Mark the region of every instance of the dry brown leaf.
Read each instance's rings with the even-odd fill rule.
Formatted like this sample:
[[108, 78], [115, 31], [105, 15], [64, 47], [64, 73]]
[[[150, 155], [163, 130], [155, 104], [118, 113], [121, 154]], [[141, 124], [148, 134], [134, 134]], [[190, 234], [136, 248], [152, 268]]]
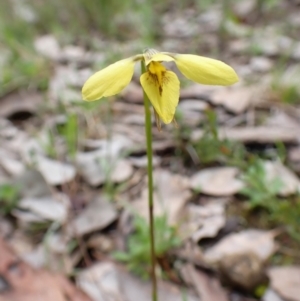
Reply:
[[300, 147], [296, 147], [289, 149], [289, 153], [288, 154], [289, 160], [296, 162], [300, 162]]
[[21, 209], [18, 214], [19, 218], [22, 211], [26, 212], [27, 211], [31, 212], [41, 218], [41, 220], [48, 221], [55, 221], [61, 224], [67, 221], [69, 206], [70, 208], [70, 202], [67, 195], [62, 195], [64, 194], [58, 195], [57, 193], [56, 197], [48, 196], [41, 197], [37, 198], [27, 198], [21, 199], [18, 203], [17, 208]]
[[132, 144], [131, 140], [124, 136], [116, 135], [110, 140], [102, 140], [94, 141], [94, 146], [97, 146], [97, 149], [89, 152], [78, 152], [76, 158], [77, 168], [89, 185], [96, 186], [102, 184], [106, 181], [110, 181], [118, 183], [127, 180], [132, 175], [133, 171], [132, 166], [128, 160], [120, 158], [122, 151], [129, 150]]
[[32, 251], [34, 249], [34, 245], [30, 238], [26, 236], [24, 232], [20, 230], [15, 230], [12, 235], [6, 240], [9, 244], [12, 249], [13, 249], [17, 256], [22, 257], [22, 255]]
[[210, 202], [207, 204], [202, 206], [191, 204], [187, 205], [187, 217], [185, 223], [184, 222], [180, 228], [180, 231], [184, 237], [188, 236], [191, 232], [191, 237], [193, 241], [197, 242], [203, 238], [208, 238], [215, 237], [221, 228], [225, 225], [226, 221], [225, 212], [225, 203], [217, 202]]
[[268, 274], [271, 282], [271, 286], [279, 295], [285, 299], [293, 301], [300, 301], [300, 266], [283, 266], [281, 267], [272, 267], [268, 270]]
[[[226, 139], [239, 141], [245, 143], [275, 143], [279, 141], [286, 143], [297, 143], [300, 137], [300, 132], [299, 128], [292, 129], [288, 128], [261, 126], [254, 127], [245, 127], [227, 128], [223, 127], [218, 129], [219, 137], [221, 139]], [[196, 130], [192, 131], [191, 137], [192, 141], [198, 141], [204, 134], [204, 130]]]
[[86, 182], [92, 186], [98, 186], [106, 182], [110, 181], [114, 183], [120, 183], [128, 179], [132, 176], [133, 172], [133, 168], [129, 160], [122, 159], [116, 160], [110, 164], [106, 161], [100, 159], [97, 155], [89, 154], [90, 155], [83, 157], [84, 156], [78, 157], [78, 168], [83, 177]]
[[204, 255], [205, 261], [219, 269], [224, 279], [227, 283], [236, 285], [250, 291], [261, 282], [264, 276], [264, 265], [266, 261], [276, 250], [276, 245], [274, 241], [274, 233], [265, 231], [249, 229], [241, 232], [228, 235], [215, 245], [205, 251]]
[[27, 198], [37, 198], [47, 196], [51, 196], [53, 192], [51, 190], [49, 186], [44, 179], [41, 173], [37, 171], [32, 169], [28, 169], [22, 174], [18, 177], [17, 177], [13, 183], [18, 187], [19, 187], [19, 191], [22, 197]]
[[181, 91], [181, 98], [195, 98], [199, 99], [208, 100], [215, 105], [219, 105], [223, 106], [230, 111], [237, 114], [241, 113], [251, 106], [261, 103], [264, 99], [263, 95], [265, 94], [266, 90], [266, 86], [243, 86], [239, 85], [230, 87], [210, 87], [195, 85], [191, 85], [190, 87], [186, 88]]
[[103, 301], [108, 300], [121, 301], [125, 301], [121, 292], [120, 288], [120, 284], [118, 280], [118, 271], [114, 264], [109, 262], [103, 262], [95, 265], [90, 268], [83, 271], [77, 277], [76, 281], [79, 287], [85, 292], [95, 301]]
[[208, 275], [201, 271], [197, 270], [192, 264], [187, 264], [183, 266], [181, 272], [183, 277], [186, 282], [194, 287], [201, 301], [229, 301], [229, 297], [227, 292], [222, 287], [217, 278]]
[[294, 47], [292, 55], [293, 58], [297, 60], [300, 60], [300, 42], [297, 42]]
[[140, 85], [139, 85], [132, 81], [129, 85], [127, 85], [125, 89], [121, 92], [121, 96], [131, 103], [142, 103], [143, 101], [143, 91]]
[[[168, 170], [159, 169], [154, 171], [153, 180], [154, 178], [154, 200], [155, 204], [154, 208], [156, 216], [167, 214], [168, 220], [171, 225], [178, 225], [178, 224], [185, 213], [185, 209], [184, 208], [187, 201], [190, 197], [191, 193], [188, 188], [188, 179], [180, 175], [170, 173]], [[137, 200], [132, 203], [133, 209], [140, 215], [147, 219], [148, 219], [148, 190], [146, 187], [142, 192], [141, 198]]]
[[0, 237], [0, 276], [2, 280], [2, 284], [0, 292], [0, 301], [54, 301], [90, 301], [92, 300], [88, 297], [62, 276], [50, 273], [44, 270], [35, 270], [17, 258], [12, 251]]
[[17, 209], [13, 209], [12, 211], [12, 215], [17, 219], [20, 226], [21, 227], [25, 227], [31, 224], [32, 223], [42, 223], [46, 221], [41, 217], [38, 215], [34, 213], [29, 211], [25, 211]]
[[298, 77], [299, 79], [300, 72], [300, 68], [298, 64], [293, 64], [286, 69], [282, 75], [279, 82], [280, 82], [280, 86], [283, 88], [295, 88], [298, 92], [300, 91]]
[[194, 126], [198, 125], [203, 118], [203, 112], [210, 106], [205, 102], [200, 100], [194, 99], [186, 99], [186, 100], [179, 102], [179, 104], [177, 108], [178, 113], [181, 113], [181, 117], [187, 125]]
[[219, 89], [211, 96], [211, 100], [213, 104], [217, 105], [221, 105], [235, 114], [239, 114], [246, 110], [248, 107], [253, 106], [263, 101], [263, 96], [265, 92], [265, 88], [263, 87], [256, 86], [252, 87], [253, 86], [240, 86], [224, 87]]
[[11, 117], [16, 114], [21, 113], [28, 113], [32, 114], [36, 112], [43, 103], [43, 98], [42, 94], [36, 92], [20, 91], [20, 92], [9, 94], [8, 95], [1, 98], [0, 105], [0, 117]]
[[114, 123], [113, 127], [113, 131], [119, 135], [126, 137], [131, 140], [130, 152], [131, 151], [132, 151], [143, 146], [145, 147], [145, 140], [146, 142], [145, 136], [144, 127], [139, 125], [133, 124], [131, 123], [130, 125], [125, 123]]
[[[80, 288], [84, 291], [95, 301], [104, 301], [108, 300], [121, 301], [151, 301], [151, 283], [143, 281], [137, 278], [110, 262], [101, 262], [103, 263], [98, 263], [92, 267], [80, 273], [77, 278], [77, 282]], [[159, 300], [170, 301], [182, 301], [183, 297], [182, 292], [179, 287], [163, 282], [159, 282], [158, 291]], [[192, 301], [199, 301], [199, 299], [194, 296], [188, 291], [185, 294], [185, 300]]]
[[238, 192], [243, 188], [243, 184], [241, 180], [237, 179], [237, 175], [239, 174], [239, 169], [232, 167], [218, 167], [214, 168], [210, 168], [204, 169], [193, 175], [190, 182], [190, 187], [193, 189], [209, 195], [216, 196], [227, 196], [232, 195]]
[[94, 249], [94, 253], [98, 251], [101, 253], [108, 253], [114, 251], [116, 247], [115, 246], [114, 240], [109, 236], [101, 234], [96, 234], [89, 238], [89, 239], [87, 242], [87, 246], [90, 248]]
[[129, 179], [132, 175], [134, 171], [132, 166], [130, 162], [130, 160], [126, 160], [124, 159], [118, 161], [115, 167], [112, 171], [109, 179], [108, 180], [112, 181], [114, 183], [121, 183]]
[[257, 230], [253, 229], [249, 229], [238, 233], [234, 233], [229, 235], [225, 237], [214, 246], [206, 250], [204, 254], [207, 261], [212, 264], [215, 264], [219, 262], [227, 256], [231, 256], [251, 252], [256, 254], [263, 262], [267, 260], [276, 250], [276, 244], [274, 241], [274, 237], [276, 233], [268, 231]]
[[243, 19], [245, 18], [256, 9], [256, 1], [254, 0], [241, 0], [239, 1], [234, 3], [232, 8], [234, 13], [240, 18]]
[[180, 102], [179, 101], [178, 109], [179, 107], [182, 111], [186, 112], [190, 111], [191, 112], [193, 111], [202, 112], [209, 108], [209, 106], [207, 102], [202, 101], [198, 99], [194, 99], [190, 98], [192, 99], [186, 99]]
[[76, 217], [71, 226], [71, 231], [76, 235], [81, 236], [92, 232], [98, 230], [100, 230], [107, 226], [114, 221], [117, 217], [117, 212], [113, 205], [105, 199], [98, 197], [93, 201]]
[[[272, 116], [268, 117], [268, 118], [264, 124], [266, 126], [275, 127], [280, 125], [280, 128], [282, 128], [294, 130], [298, 128], [299, 130], [300, 126], [300, 123], [296, 116], [297, 116], [297, 111], [293, 108], [291, 112], [291, 107], [287, 106], [284, 106], [280, 107], [280, 105], [278, 110], [274, 109], [275, 111]], [[285, 112], [281, 110], [285, 110], [287, 112]]]
[[11, 221], [5, 218], [1, 215], [0, 218], [0, 231], [1, 235], [5, 238], [9, 236], [11, 237], [14, 231], [14, 227]]
[[137, 125], [143, 127], [144, 127], [145, 121], [145, 117], [143, 115], [139, 114], [127, 114], [121, 119], [119, 119], [119, 121], [121, 124], [122, 126], [123, 124], [130, 125]]
[[266, 72], [272, 69], [273, 65], [273, 61], [270, 59], [266, 57], [262, 56], [258, 56], [256, 57], [252, 57], [250, 60], [250, 66], [253, 71], [258, 72]]
[[206, 268], [211, 268], [205, 262], [202, 250], [199, 248], [198, 244], [194, 242], [191, 240], [184, 240], [181, 245], [181, 246], [171, 251], [171, 254], [175, 254], [176, 257], [183, 260], [185, 262], [186, 262], [199, 266]]
[[22, 161], [15, 156], [11, 151], [7, 151], [4, 147], [3, 149], [0, 149], [0, 165], [9, 175], [13, 176], [17, 176], [23, 173], [25, 169], [25, 167]]
[[[55, 70], [54, 76], [50, 80], [48, 94], [49, 99], [52, 105], [57, 105], [59, 101], [65, 101], [69, 102], [71, 99], [65, 98], [64, 91], [70, 87], [82, 87], [84, 83], [94, 72], [93, 70], [87, 68], [79, 70], [75, 68], [74, 64], [67, 65], [56, 65]], [[81, 97], [76, 100], [81, 101]], [[60, 57], [56, 58], [60, 60]]]
[[[60, 51], [59, 62], [66, 63], [66, 62], [71, 63], [76, 63], [84, 66], [88, 65], [97, 64], [101, 64], [105, 63], [105, 54], [101, 52], [95, 52], [87, 51], [83, 48], [81, 46], [75, 45], [67, 45]], [[81, 97], [77, 99], [81, 99]]]
[[64, 47], [60, 53], [60, 60], [64, 61], [77, 62], [88, 62], [87, 57], [90, 54], [88, 53], [87, 53], [83, 47], [76, 45], [68, 45]]
[[53, 35], [43, 35], [45, 36], [38, 37], [34, 42], [34, 46], [36, 51], [40, 54], [44, 56], [53, 60], [58, 60], [60, 56], [61, 50], [57, 40]]
[[196, 35], [199, 34], [199, 27], [193, 22], [189, 18], [182, 15], [167, 13], [168, 14], [164, 14], [162, 21], [163, 22], [163, 26], [164, 36], [168, 37], [185, 38], [191, 37]]
[[76, 169], [70, 164], [46, 158], [47, 157], [40, 156], [36, 156], [35, 161], [37, 165], [37, 170], [39, 170], [49, 185], [60, 185], [64, 183], [70, 182], [75, 177], [76, 173]]
[[8, 182], [9, 182], [9, 178], [6, 172], [0, 167], [0, 185], [4, 184]]
[[225, 282], [232, 285], [241, 287], [242, 288], [251, 291], [258, 285], [263, 282], [264, 276], [264, 263], [258, 255], [251, 251], [249, 251], [244, 253], [231, 255], [226, 255], [220, 262], [218, 267]]
[[186, 99], [191, 99], [195, 98], [200, 99], [206, 100], [204, 99], [209, 99], [210, 97], [217, 88], [216, 87], [201, 85], [197, 84], [193, 84], [185, 88], [181, 89], [180, 97]]
[[1, 145], [5, 145], [5, 149], [14, 153], [14, 154], [18, 154], [22, 152], [25, 145], [28, 141], [29, 138], [27, 133], [24, 132], [20, 130], [12, 124], [9, 120], [0, 118], [0, 139]]
[[280, 162], [279, 161], [273, 162], [269, 161], [265, 161], [264, 164], [264, 169], [265, 167], [267, 181], [271, 182], [277, 179], [280, 181], [279, 194], [283, 196], [285, 196], [299, 192], [300, 192], [300, 181], [298, 177], [290, 170], [286, 167]]
[[138, 115], [143, 116], [144, 111], [144, 107], [141, 105], [134, 104], [125, 102], [115, 102], [112, 108], [114, 112], [119, 113], [135, 114]]
[[222, 11], [220, 6], [211, 6], [211, 7], [207, 9], [200, 15], [198, 19], [200, 24], [200, 26], [204, 32], [212, 32], [218, 30], [219, 26], [221, 26], [222, 18]]
[[290, 164], [288, 165], [292, 166], [293, 170], [299, 174], [300, 174], [300, 147], [296, 147], [292, 148], [289, 148], [288, 151], [288, 158], [290, 162]]
[[36, 245], [36, 242], [31, 251], [24, 251], [20, 253], [17, 249], [17, 254], [27, 263], [34, 268], [45, 268], [49, 271], [56, 272], [66, 275], [70, 275], [74, 272], [74, 268], [79, 262], [83, 257], [82, 250], [76, 249], [70, 253], [69, 244], [73, 238], [66, 233], [54, 232], [49, 231], [47, 235], [40, 244]]

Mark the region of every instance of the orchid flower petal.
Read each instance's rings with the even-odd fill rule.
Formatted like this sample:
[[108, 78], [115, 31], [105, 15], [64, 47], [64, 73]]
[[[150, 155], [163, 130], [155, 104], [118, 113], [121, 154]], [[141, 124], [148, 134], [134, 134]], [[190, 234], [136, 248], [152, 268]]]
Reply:
[[195, 55], [187, 54], [175, 54], [174, 56], [175, 62], [178, 68], [182, 73], [186, 77], [191, 80], [198, 83], [208, 85], [220, 85], [225, 86], [234, 84], [238, 81], [238, 77], [236, 73], [233, 68], [226, 64], [218, 60], [213, 59]]
[[174, 118], [176, 108], [178, 104], [179, 98], [180, 83], [178, 79], [176, 74], [170, 71], [165, 71], [162, 77], [161, 84], [155, 75], [149, 72], [142, 74], [140, 78], [141, 84], [145, 92], [149, 98], [157, 114], [162, 120], [166, 124], [170, 123]]
[[131, 81], [134, 71], [135, 57], [131, 57], [116, 62], [101, 70], [92, 75], [85, 83], [82, 89], [82, 96], [84, 100], [89, 101], [93, 101], [101, 98], [115, 95], [122, 91], [129, 83]]

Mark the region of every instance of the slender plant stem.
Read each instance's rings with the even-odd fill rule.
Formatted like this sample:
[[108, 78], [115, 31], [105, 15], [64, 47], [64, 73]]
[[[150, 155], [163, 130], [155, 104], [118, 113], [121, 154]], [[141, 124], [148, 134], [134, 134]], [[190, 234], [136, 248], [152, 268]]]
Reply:
[[[143, 93], [144, 97], [145, 117], [145, 127], [147, 150], [147, 158], [148, 188], [148, 200], [149, 214], [150, 234], [149, 232], [150, 240], [151, 269], [152, 289], [152, 301], [158, 301], [157, 286], [157, 282], [155, 269], [156, 263], [155, 249], [154, 220], [153, 211], [154, 207], [153, 198], [153, 168], [152, 159], [153, 155], [152, 148], [152, 128], [151, 119], [150, 102], [148, 97], [144, 91]], [[142, 73], [146, 73], [146, 67], [144, 61], [141, 61], [141, 67]]]

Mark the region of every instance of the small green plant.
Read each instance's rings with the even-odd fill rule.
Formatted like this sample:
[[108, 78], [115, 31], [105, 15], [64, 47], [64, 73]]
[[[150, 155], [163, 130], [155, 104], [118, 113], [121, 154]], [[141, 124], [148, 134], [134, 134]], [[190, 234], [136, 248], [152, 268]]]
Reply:
[[[127, 264], [129, 269], [136, 274], [144, 278], [149, 278], [150, 272], [151, 259], [149, 249], [150, 251], [149, 225], [145, 219], [139, 216], [135, 216], [134, 221], [135, 231], [130, 237], [128, 241], [128, 252], [115, 252], [114, 257], [118, 260], [123, 262]], [[155, 218], [154, 222], [155, 228], [155, 237], [156, 241], [155, 248], [155, 254], [157, 258], [162, 258], [171, 249], [178, 246], [180, 244], [180, 240], [176, 234], [175, 228], [168, 225], [166, 215]]]
[[294, 200], [283, 200], [278, 203], [276, 208], [277, 209], [272, 212], [272, 219], [281, 224], [284, 225], [287, 232], [291, 237], [299, 242], [300, 242], [299, 224], [300, 222], [300, 198], [299, 196]]
[[288, 86], [281, 85], [277, 83], [277, 85], [275, 84], [274, 83], [272, 87], [275, 98], [285, 103], [293, 105], [299, 103], [299, 99], [300, 95], [299, 91], [299, 87], [291, 84], [292, 85]]
[[276, 178], [271, 180], [267, 180], [267, 174], [262, 160], [256, 159], [249, 167], [243, 179], [246, 187], [240, 192], [248, 198], [249, 202], [249, 209], [252, 210], [256, 208], [264, 208], [267, 212], [269, 221], [278, 225], [283, 225], [289, 235], [295, 240], [300, 241], [299, 226], [300, 218], [300, 200], [299, 195], [295, 200], [291, 199], [283, 199], [278, 196], [283, 184], [279, 178]]
[[214, 162], [218, 162], [236, 166], [243, 167], [245, 163], [246, 152], [245, 148], [242, 144], [237, 142], [224, 139], [220, 139], [217, 127], [217, 120], [216, 113], [209, 109], [206, 113], [206, 119], [207, 121], [204, 126], [204, 133], [200, 140], [194, 146], [197, 153], [199, 157], [201, 163], [205, 164], [209, 164]]
[[51, 158], [57, 158], [57, 152], [55, 144], [55, 133], [51, 130], [53, 129], [48, 129], [46, 133], [46, 138], [41, 140], [40, 142], [43, 149], [47, 155]]
[[3, 184], [1, 185], [0, 186], [0, 213], [4, 214], [5, 215], [10, 213], [16, 206], [18, 202], [18, 197], [19, 193], [17, 187], [13, 185], [9, 184]]
[[75, 157], [77, 151], [78, 137], [79, 129], [78, 122], [78, 118], [77, 114], [73, 113], [68, 113], [67, 116], [66, 122], [61, 129], [61, 134], [64, 138], [66, 143], [67, 149], [67, 151], [69, 155], [72, 159]]
[[262, 160], [256, 158], [248, 168], [243, 178], [245, 184], [245, 188], [240, 192], [244, 195], [249, 198], [249, 205], [252, 210], [257, 207], [261, 207], [272, 211], [276, 210], [276, 204], [280, 201], [277, 196], [282, 186], [282, 183], [279, 178], [276, 178], [268, 181], [266, 171]]
[[78, 148], [78, 138], [79, 134], [78, 117], [76, 113], [66, 113], [66, 118], [64, 122], [58, 124], [54, 127], [48, 129], [45, 137], [40, 140], [41, 145], [48, 156], [52, 158], [57, 159], [58, 155], [57, 148], [57, 143], [58, 137], [63, 139], [65, 143], [66, 154], [70, 159], [74, 159]]

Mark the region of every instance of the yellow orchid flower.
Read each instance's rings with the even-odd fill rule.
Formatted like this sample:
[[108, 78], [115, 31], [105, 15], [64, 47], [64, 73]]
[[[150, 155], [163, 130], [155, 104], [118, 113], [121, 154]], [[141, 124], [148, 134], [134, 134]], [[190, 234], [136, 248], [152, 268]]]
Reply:
[[162, 62], [169, 62], [174, 61], [178, 68], [184, 76], [193, 81], [201, 84], [210, 85], [220, 85], [225, 86], [233, 84], [238, 81], [238, 77], [234, 70], [226, 64], [218, 60], [200, 56], [188, 54], [179, 54], [164, 52], [159, 52], [153, 49], [147, 49], [144, 53], [125, 59], [118, 61], [99, 71], [90, 77], [85, 83], [82, 89], [82, 95], [84, 100], [89, 101], [93, 101], [101, 98], [115, 95], [122, 91], [129, 83], [133, 76], [135, 63], [144, 59], [147, 71], [141, 75], [140, 80], [142, 86], [153, 106], [158, 127], [160, 130], [160, 118], [166, 125], [174, 120], [175, 111], [178, 104], [180, 91], [180, 83], [175, 73], [166, 69]]

